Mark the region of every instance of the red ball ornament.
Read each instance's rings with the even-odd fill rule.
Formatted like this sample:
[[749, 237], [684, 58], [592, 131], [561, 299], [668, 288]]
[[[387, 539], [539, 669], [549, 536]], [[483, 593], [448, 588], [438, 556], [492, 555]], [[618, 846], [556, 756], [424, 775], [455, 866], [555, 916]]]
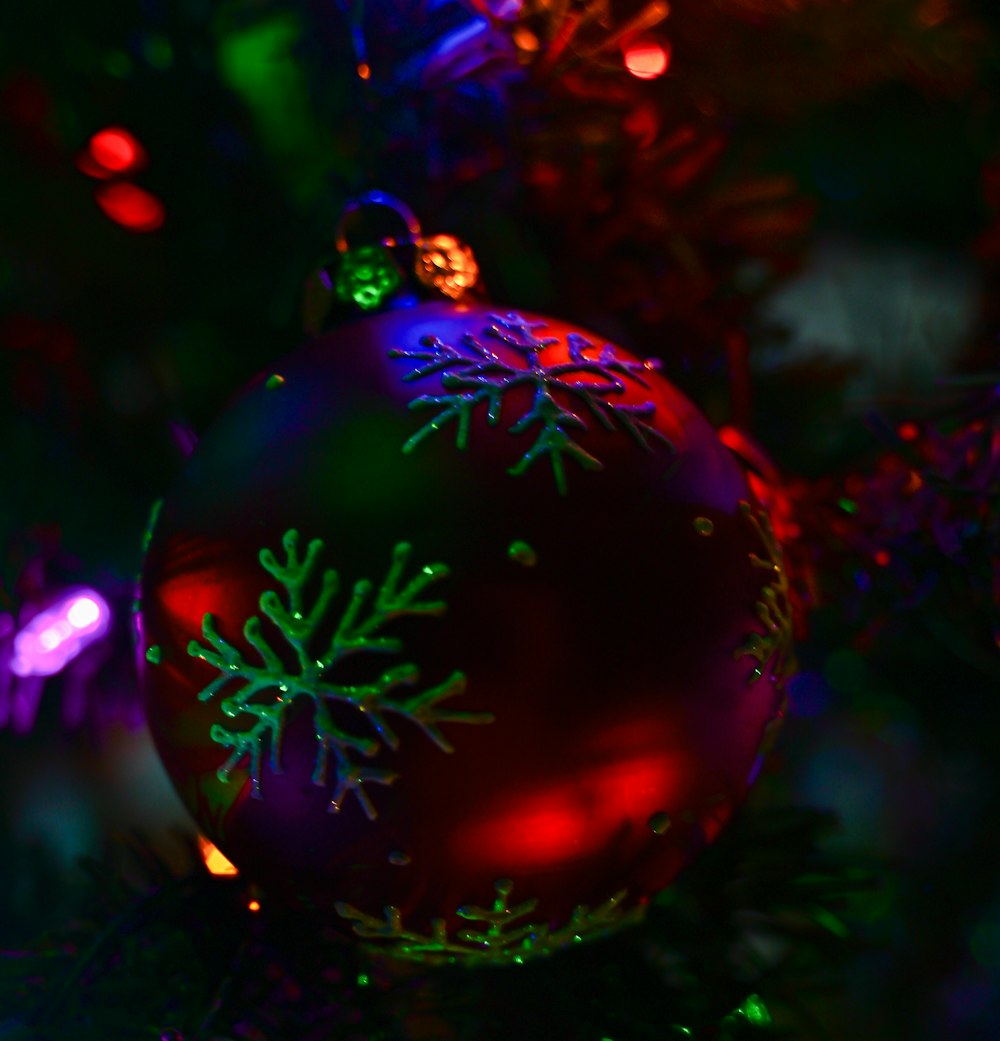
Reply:
[[437, 302], [365, 317], [315, 340], [251, 383], [204, 438], [164, 503], [152, 532], [142, 583], [141, 635], [149, 722], [160, 754], [181, 796], [213, 843], [271, 899], [299, 899], [341, 918], [346, 928], [397, 956], [515, 962], [629, 922], [718, 832], [753, 781], [762, 742], [779, 715], [791, 624], [780, 551], [736, 461], [695, 408], [648, 363], [566, 322], [459, 302]]

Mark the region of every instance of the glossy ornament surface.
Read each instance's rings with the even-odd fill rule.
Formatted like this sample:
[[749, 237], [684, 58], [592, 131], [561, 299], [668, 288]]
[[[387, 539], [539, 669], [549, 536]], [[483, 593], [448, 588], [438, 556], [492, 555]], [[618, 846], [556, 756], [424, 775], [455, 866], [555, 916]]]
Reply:
[[753, 781], [762, 744], [779, 717], [790, 636], [787, 590], [776, 541], [738, 466], [701, 414], [649, 364], [566, 322], [442, 301], [365, 317], [315, 340], [251, 383], [204, 438], [162, 506], [149, 544], [142, 589], [141, 648], [149, 721], [161, 756], [182, 797], [212, 842], [271, 899], [304, 901], [342, 920], [345, 928], [399, 956], [514, 962], [629, 922], [715, 836]]

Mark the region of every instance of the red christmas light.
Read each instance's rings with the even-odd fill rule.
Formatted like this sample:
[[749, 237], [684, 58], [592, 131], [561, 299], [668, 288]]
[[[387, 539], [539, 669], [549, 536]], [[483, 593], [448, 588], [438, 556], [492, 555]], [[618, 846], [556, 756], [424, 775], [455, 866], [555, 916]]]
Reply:
[[119, 174], [134, 171], [145, 163], [145, 151], [137, 139], [125, 129], [117, 127], [108, 127], [94, 134], [89, 143], [89, 158], [101, 168], [106, 171]]
[[132, 231], [145, 232], [156, 230], [165, 222], [165, 209], [162, 203], [157, 197], [137, 186], [122, 182], [117, 182], [101, 186], [96, 193], [98, 204], [109, 218]]
[[662, 75], [668, 67], [670, 58], [670, 51], [669, 44], [665, 46], [658, 42], [646, 39], [638, 41], [630, 45], [624, 52], [624, 63], [629, 72], [634, 76], [641, 79], [654, 79]]

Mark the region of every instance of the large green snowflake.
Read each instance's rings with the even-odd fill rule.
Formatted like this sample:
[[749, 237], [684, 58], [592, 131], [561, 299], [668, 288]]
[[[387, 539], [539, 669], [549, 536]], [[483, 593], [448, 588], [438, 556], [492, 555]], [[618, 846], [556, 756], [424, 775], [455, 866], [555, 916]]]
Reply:
[[492, 908], [462, 906], [456, 914], [474, 927], [460, 929], [449, 937], [445, 920], [440, 918], [432, 920], [430, 933], [421, 933], [406, 927], [398, 907], [386, 907], [382, 918], [369, 915], [344, 902], [336, 904], [337, 913], [352, 924], [355, 935], [362, 939], [378, 941], [381, 948], [398, 957], [432, 963], [461, 961], [468, 964], [523, 962], [527, 958], [547, 954], [589, 938], [608, 935], [627, 925], [640, 922], [646, 913], [643, 905], [627, 909], [623, 906], [627, 893], [622, 889], [597, 907], [577, 906], [566, 924], [554, 929], [544, 922], [530, 921], [538, 905], [538, 899], [526, 900], [514, 906], [508, 906], [513, 884], [508, 878], [494, 882], [495, 897]]
[[[624, 429], [643, 449], [652, 450], [651, 439], [670, 446], [669, 439], [650, 422], [656, 410], [652, 401], [629, 405], [611, 400], [625, 392], [627, 380], [648, 389], [647, 374], [659, 365], [653, 360], [643, 362], [619, 358], [612, 344], [597, 349], [582, 336], [573, 332], [566, 338], [570, 361], [549, 365], [542, 363], [541, 353], [559, 340], [535, 335], [545, 323], [531, 323], [513, 312], [503, 316], [492, 315], [481, 340], [468, 333], [454, 346], [432, 335], [421, 338], [418, 347], [391, 349], [389, 357], [409, 359], [419, 364], [404, 378], [411, 382], [440, 372], [442, 393], [422, 395], [409, 404], [415, 410], [437, 409], [433, 417], [404, 443], [403, 452], [410, 452], [432, 433], [453, 422], [457, 424], [456, 443], [461, 450], [467, 447], [471, 415], [484, 404], [488, 423], [499, 424], [504, 397], [518, 385], [532, 388], [531, 407], [507, 428], [512, 435], [533, 431], [536, 439], [508, 472], [515, 476], [525, 473], [542, 455], [549, 457], [558, 491], [564, 495], [567, 488], [564, 458], [572, 459], [585, 470], [602, 469], [602, 463], [576, 441], [574, 435], [588, 429], [587, 414], [606, 430]], [[485, 342], [486, 337], [501, 341], [523, 358], [523, 368], [506, 363]]]
[[[386, 746], [394, 751], [400, 743], [386, 716], [392, 714], [412, 721], [444, 752], [454, 750], [440, 728], [443, 723], [483, 724], [493, 720], [491, 713], [458, 712], [441, 707], [443, 702], [465, 691], [466, 677], [458, 671], [436, 686], [410, 693], [401, 693], [419, 682], [418, 666], [405, 662], [382, 671], [371, 682], [346, 684], [336, 679], [337, 666], [356, 655], [388, 656], [401, 653], [401, 640], [383, 633], [385, 625], [401, 616], [440, 616], [446, 610], [444, 601], [421, 599], [426, 589], [448, 575], [448, 567], [439, 563], [426, 566], [400, 587], [412, 549], [407, 542], [396, 545], [387, 575], [378, 590], [366, 579], [355, 584], [351, 598], [334, 626], [328, 610], [341, 585], [336, 571], [324, 570], [314, 602], [307, 606], [307, 588], [324, 545], [321, 539], [313, 539], [300, 560], [297, 531], [289, 530], [282, 539], [286, 562], [280, 563], [268, 548], [260, 551], [260, 564], [286, 591], [287, 603], [272, 589], [261, 594], [258, 605], [287, 646], [284, 660], [265, 635], [259, 616], [249, 617], [243, 628], [244, 638], [260, 658], [260, 664], [249, 663], [238, 648], [219, 635], [213, 615], [205, 614], [201, 631], [208, 646], [191, 640], [188, 653], [213, 665], [220, 673], [197, 696], [204, 702], [234, 683], [239, 686], [220, 702], [226, 718], [249, 717], [252, 725], [238, 730], [216, 723], [210, 738], [232, 752], [217, 774], [226, 782], [235, 768], [248, 759], [253, 796], [260, 797], [262, 765], [266, 748], [271, 770], [279, 773], [283, 732], [292, 704], [302, 697], [312, 702], [317, 747], [313, 782], [325, 786], [332, 755], [337, 776], [329, 808], [338, 811], [352, 791], [370, 820], [378, 816], [365, 785], [391, 785], [398, 775], [390, 770], [363, 764]], [[345, 730], [345, 717], [357, 726]]]

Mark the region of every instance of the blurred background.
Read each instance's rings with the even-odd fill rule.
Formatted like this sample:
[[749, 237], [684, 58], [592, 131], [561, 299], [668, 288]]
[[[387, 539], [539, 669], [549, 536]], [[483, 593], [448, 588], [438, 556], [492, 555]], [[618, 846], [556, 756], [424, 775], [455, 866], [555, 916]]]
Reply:
[[455, 233], [472, 245], [494, 301], [573, 319], [642, 355], [653, 355], [749, 463], [771, 504], [797, 587], [800, 672], [790, 684], [789, 720], [752, 804], [830, 809], [840, 822], [825, 842], [877, 879], [825, 927], [852, 937], [852, 952], [809, 994], [792, 1036], [880, 1041], [1000, 1038], [1000, 841], [1000, 509], [1000, 8], [987, 0], [684, 0], [655, 3], [553, 0], [106, 0], [97, 6], [43, 1], [5, 5], [0, 19], [0, 948], [12, 950], [76, 914], [86, 883], [81, 856], [116, 865], [121, 845], [141, 841], [183, 872], [192, 828], [162, 773], [143, 728], [131, 646], [130, 609], [146, 520], [206, 426], [243, 382], [303, 340], [303, 284], [331, 256], [339, 210], [352, 195], [376, 186], [407, 200], [429, 231]]

